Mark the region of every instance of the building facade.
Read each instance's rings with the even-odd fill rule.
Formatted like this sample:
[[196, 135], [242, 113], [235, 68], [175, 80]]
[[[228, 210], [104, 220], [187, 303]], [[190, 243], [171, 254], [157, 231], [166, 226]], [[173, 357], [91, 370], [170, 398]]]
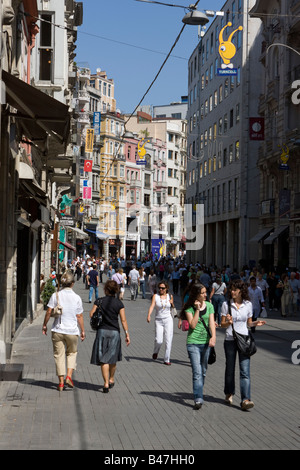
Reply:
[[[10, 354], [13, 340], [24, 320], [32, 320], [40, 302], [40, 273], [49, 278], [53, 259], [59, 252], [58, 239], [54, 240], [53, 231], [59, 219], [59, 206], [63, 191], [70, 191], [73, 155], [68, 146], [70, 134], [71, 116], [70, 109], [72, 84], [69, 77], [73, 64], [76, 36], [76, 27], [82, 19], [82, 4], [69, 0], [63, 3], [52, 0], [39, 2], [33, 0], [15, 1], [3, 0], [1, 4], [1, 48], [2, 52], [1, 67], [1, 137], [0, 148], [1, 170], [1, 199], [0, 278], [1, 291], [0, 320], [0, 364], [5, 363]], [[54, 19], [68, 28], [56, 28]], [[64, 67], [58, 69], [63, 60]]]
[[260, 146], [258, 156], [258, 165], [260, 173], [259, 196], [259, 230], [253, 242], [259, 248], [259, 256], [267, 270], [274, 266], [283, 269], [288, 266], [292, 268], [300, 267], [300, 185], [299, 181], [300, 169], [299, 157], [300, 153], [300, 126], [299, 73], [300, 67], [299, 46], [300, 20], [300, 1], [257, 1], [250, 13], [252, 17], [261, 19], [263, 30], [260, 46], [260, 62], [263, 66], [264, 72], [258, 107], [260, 115], [264, 122], [265, 132], [265, 139]]
[[[259, 143], [250, 130], [251, 123], [259, 116], [257, 106], [262, 73], [262, 68], [259, 62], [259, 50], [261, 25], [257, 19], [248, 17], [248, 8], [255, 3], [244, 0], [226, 1], [223, 7], [224, 16], [217, 16], [203, 36], [189, 59], [188, 89], [189, 105], [187, 117], [188, 125], [187, 169], [186, 202], [192, 214], [192, 223], [193, 229], [199, 224], [204, 225], [203, 232], [204, 239], [192, 244], [187, 253], [188, 261], [220, 266], [229, 265], [240, 270], [243, 265], [256, 262], [258, 258], [257, 247], [248, 241], [258, 232], [258, 212], [259, 196], [256, 190], [259, 178], [257, 163]], [[203, 208], [203, 220], [196, 220], [197, 206]], [[227, 47], [232, 63], [223, 56]], [[249, 73], [255, 69], [255, 73]]]

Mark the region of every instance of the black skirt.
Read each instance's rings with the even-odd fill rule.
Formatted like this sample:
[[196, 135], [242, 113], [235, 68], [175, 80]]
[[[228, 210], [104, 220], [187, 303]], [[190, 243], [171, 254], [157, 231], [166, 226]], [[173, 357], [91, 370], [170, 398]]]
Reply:
[[90, 363], [94, 365], [109, 364], [115, 364], [117, 362], [122, 360], [121, 341], [120, 335], [119, 331], [115, 330], [99, 329], [96, 334], [96, 337], [94, 341]]

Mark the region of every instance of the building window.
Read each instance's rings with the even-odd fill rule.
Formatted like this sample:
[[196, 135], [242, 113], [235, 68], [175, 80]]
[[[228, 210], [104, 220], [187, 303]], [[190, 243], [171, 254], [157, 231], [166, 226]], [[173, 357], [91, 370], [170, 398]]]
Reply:
[[42, 20], [40, 26], [40, 42], [39, 53], [40, 57], [39, 72], [39, 80], [44, 81], [53, 81], [53, 41], [52, 18], [52, 14], [42, 14], [41, 16]]

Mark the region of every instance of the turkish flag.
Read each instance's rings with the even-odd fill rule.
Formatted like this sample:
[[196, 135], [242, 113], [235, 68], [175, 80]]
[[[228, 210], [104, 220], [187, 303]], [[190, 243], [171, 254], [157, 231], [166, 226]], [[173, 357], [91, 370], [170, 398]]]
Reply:
[[85, 160], [84, 163], [84, 171], [87, 172], [91, 172], [92, 170], [93, 161], [91, 160]]

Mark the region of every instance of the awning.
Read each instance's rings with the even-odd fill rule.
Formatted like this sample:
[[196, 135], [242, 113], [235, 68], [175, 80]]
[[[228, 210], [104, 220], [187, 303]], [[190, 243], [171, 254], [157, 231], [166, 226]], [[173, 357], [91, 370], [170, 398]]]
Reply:
[[74, 246], [67, 242], [63, 242], [59, 240], [57, 242], [60, 246], [60, 244], [67, 248], [68, 249], [72, 251], [76, 252], [76, 248]]
[[81, 239], [85, 239], [89, 238], [89, 235], [85, 232], [76, 227], [74, 227], [68, 226], [67, 228], [75, 232], [76, 236], [76, 238]]
[[264, 240], [264, 244], [267, 245], [269, 245], [273, 243], [275, 239], [276, 239], [285, 231], [290, 227], [288, 226], [281, 226], [274, 230], [274, 231], [268, 238]]
[[69, 107], [36, 88], [32, 86], [3, 70], [2, 77], [6, 87], [6, 102], [18, 111], [14, 116], [18, 121], [25, 136], [37, 145], [39, 141], [44, 141], [49, 134], [62, 144], [67, 142], [70, 130], [70, 120]]
[[91, 233], [95, 234], [97, 238], [104, 240], [109, 238], [109, 235], [105, 233], [98, 231], [99, 230], [95, 231], [86, 229], [86, 231]]
[[258, 242], [260, 241], [268, 235], [269, 235], [272, 230], [275, 230], [272, 228], [265, 228], [256, 234], [249, 242]]

